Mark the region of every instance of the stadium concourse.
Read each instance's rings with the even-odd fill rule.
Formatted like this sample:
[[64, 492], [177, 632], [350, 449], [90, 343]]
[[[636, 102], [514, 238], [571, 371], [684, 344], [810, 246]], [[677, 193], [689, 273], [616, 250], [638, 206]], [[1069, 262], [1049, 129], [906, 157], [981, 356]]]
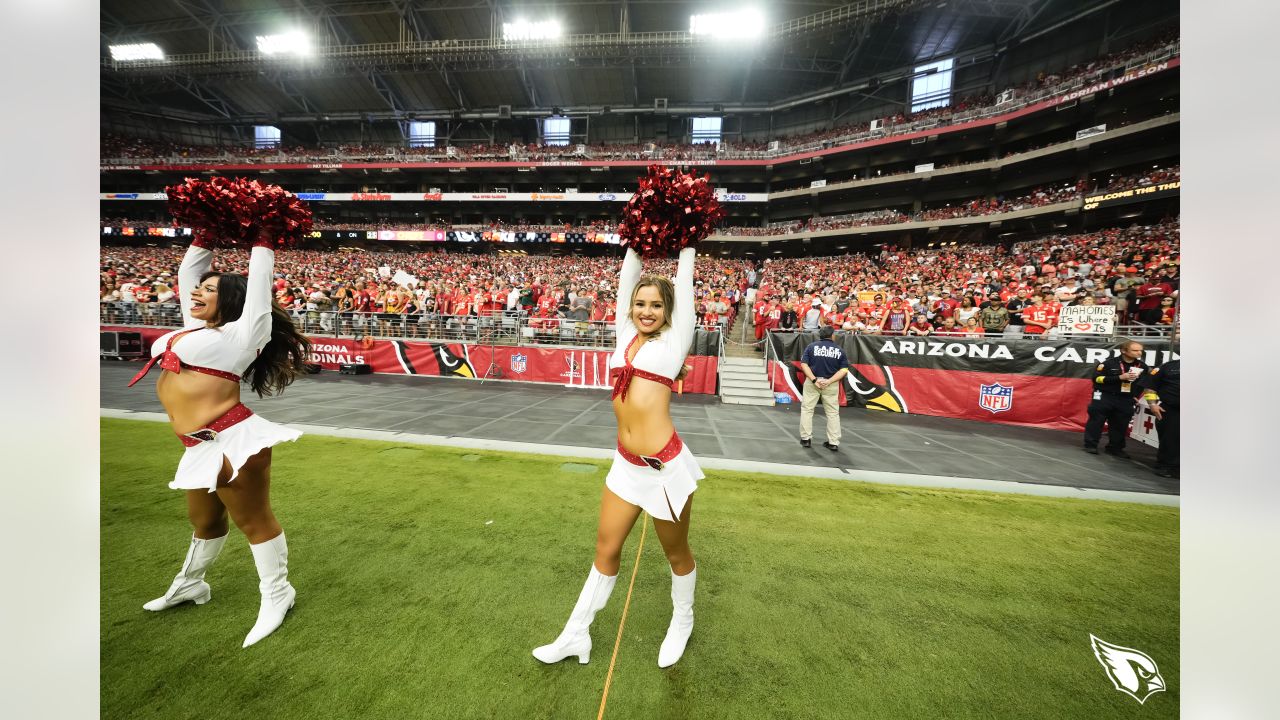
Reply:
[[[316, 717], [1114, 717], [1126, 702], [1084, 638], [1093, 632], [1157, 655], [1168, 686], [1143, 709], [1156, 718], [1178, 714], [1178, 477], [1156, 461], [1154, 414], [1140, 405], [1125, 452], [1087, 454], [1081, 432], [1123, 338], [1142, 341], [1149, 365], [1178, 360], [1182, 303], [1179, 7], [1157, 0], [888, 0], [764, 3], [754, 9], [649, 0], [614, 2], [167, 3], [103, 0], [99, 255], [103, 716]], [[621, 417], [657, 418], [652, 403], [611, 399], [611, 356], [637, 301], [618, 295], [622, 258], [660, 219], [627, 210], [683, 196], [658, 243], [695, 234], [692, 341], [669, 407], [679, 438], [637, 468], [668, 474], [691, 452], [705, 473], [683, 541], [661, 523], [622, 537], [622, 567], [611, 577], [612, 512], [650, 505], [606, 494], [632, 466], [612, 466]], [[157, 339], [183, 324], [180, 299], [233, 288], [197, 315], [217, 318], [237, 296], [239, 278], [177, 281], [194, 238], [220, 274], [271, 266], [277, 344], [256, 349], [289, 376], [273, 350], [308, 337], [310, 373], [265, 398], [240, 385], [239, 421], [173, 438], [178, 374], [190, 405], [233, 402], [225, 368], [165, 351], [150, 375], [128, 388]], [[183, 574], [221, 530], [206, 517], [218, 501], [165, 489], [184, 444], [193, 458], [253, 426], [293, 441], [233, 462], [256, 519], [275, 512], [290, 541], [271, 523], [234, 517], [225, 561], [191, 585], [202, 605], [146, 614], [197, 532]], [[829, 329], [851, 364], [838, 388], [839, 450], [800, 441], [803, 349]], [[535, 648], [582, 619], [599, 611], [590, 661], [545, 665]], [[673, 666], [666, 631], [691, 583], [697, 555], [697, 629]], [[271, 628], [244, 649], [228, 628], [270, 605]], [[253, 571], [281, 578], [285, 556], [298, 603], [269, 598]], [[619, 587], [607, 608], [595, 608], [596, 591], [567, 613], [595, 552], [587, 587]], [[282, 217], [280, 247], [248, 249], [249, 236]], [[672, 277], [678, 265], [672, 254], [644, 260], [644, 272]], [[645, 349], [680, 367], [666, 334]], [[637, 354], [637, 383], [666, 397]], [[191, 334], [215, 345], [236, 333]]]

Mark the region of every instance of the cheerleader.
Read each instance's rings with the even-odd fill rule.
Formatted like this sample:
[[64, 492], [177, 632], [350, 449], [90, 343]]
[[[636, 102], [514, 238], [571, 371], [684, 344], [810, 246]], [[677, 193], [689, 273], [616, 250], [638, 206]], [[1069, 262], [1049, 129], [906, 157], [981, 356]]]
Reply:
[[280, 442], [297, 440], [300, 432], [266, 421], [240, 402], [240, 383], [245, 380], [259, 396], [280, 392], [304, 371], [309, 341], [297, 331], [287, 314], [273, 300], [274, 249], [268, 233], [262, 231], [251, 249], [248, 276], [210, 271], [213, 251], [200, 232], [186, 253], [179, 270], [183, 327], [160, 338], [152, 347], [152, 358], [129, 384], [136, 384], [158, 361], [162, 371], [155, 388], [179, 440], [186, 448], [169, 488], [184, 490], [193, 536], [185, 560], [166, 593], [142, 606], [149, 611], [163, 611], [189, 601], [201, 606], [211, 599], [211, 590], [204, 577], [227, 540], [227, 513], [248, 539], [260, 579], [261, 604], [256, 622], [243, 641], [243, 648], [254, 644], [279, 628], [297, 595], [287, 576], [288, 551], [284, 532], [272, 511], [269, 498], [271, 448]]
[[566, 626], [553, 643], [534, 649], [533, 656], [545, 663], [554, 663], [575, 655], [582, 664], [588, 663], [591, 646], [589, 627], [596, 613], [605, 606], [616, 581], [623, 544], [642, 510], [653, 516], [655, 529], [671, 567], [673, 615], [658, 656], [658, 667], [670, 667], [681, 658], [693, 626], [693, 605], [696, 570], [688, 539], [693, 494], [704, 475], [693, 455], [676, 434], [669, 410], [674, 381], [683, 373], [685, 359], [694, 335], [696, 314], [693, 285], [695, 247], [681, 249], [675, 283], [665, 277], [641, 274], [641, 257], [630, 247], [622, 265], [617, 298], [628, 303], [617, 318], [617, 345], [611, 360], [613, 383], [612, 401], [619, 429], [616, 451], [603, 488], [594, 563]]

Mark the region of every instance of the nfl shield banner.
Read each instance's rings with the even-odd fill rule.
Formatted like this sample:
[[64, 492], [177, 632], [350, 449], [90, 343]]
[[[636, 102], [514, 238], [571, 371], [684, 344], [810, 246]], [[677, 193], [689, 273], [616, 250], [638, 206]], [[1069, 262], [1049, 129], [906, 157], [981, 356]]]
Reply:
[[979, 406], [992, 413], [1004, 412], [1011, 409], [1013, 397], [1013, 388], [1004, 386], [999, 383], [988, 385], [980, 385]]

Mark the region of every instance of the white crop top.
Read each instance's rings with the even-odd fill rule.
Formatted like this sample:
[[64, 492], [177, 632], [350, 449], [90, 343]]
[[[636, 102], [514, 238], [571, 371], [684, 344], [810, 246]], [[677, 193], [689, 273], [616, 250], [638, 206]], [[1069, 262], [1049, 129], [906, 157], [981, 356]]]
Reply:
[[[658, 336], [645, 342], [637, 352], [631, 364], [635, 369], [673, 380], [682, 369], [694, 336], [696, 321], [693, 282], [696, 248], [688, 247], [680, 251], [676, 276], [674, 280], [675, 308], [667, 308], [670, 327]], [[627, 366], [626, 357], [627, 349], [639, 333], [631, 319], [632, 297], [642, 271], [641, 257], [632, 249], [628, 248], [622, 265], [618, 287], [617, 346], [610, 360], [610, 368], [623, 368]]]
[[163, 335], [152, 346], [152, 357], [159, 357], [164, 354], [170, 340], [176, 333], [194, 330], [173, 346], [173, 351], [184, 365], [215, 370], [241, 376], [270, 340], [274, 250], [256, 245], [251, 249], [245, 301], [240, 319], [215, 328], [207, 328], [204, 321], [193, 318], [191, 293], [199, 284], [201, 275], [212, 266], [213, 251], [193, 245], [188, 249], [180, 266], [178, 280], [184, 328]]

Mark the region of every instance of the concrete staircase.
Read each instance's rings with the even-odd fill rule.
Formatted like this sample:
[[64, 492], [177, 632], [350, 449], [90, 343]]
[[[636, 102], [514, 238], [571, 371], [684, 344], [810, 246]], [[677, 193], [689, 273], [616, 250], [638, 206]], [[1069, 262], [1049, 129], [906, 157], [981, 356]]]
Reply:
[[725, 356], [719, 368], [720, 394], [722, 401], [728, 404], [771, 406], [775, 404], [774, 397], [768, 378], [765, 360], [759, 357], [741, 357]]

